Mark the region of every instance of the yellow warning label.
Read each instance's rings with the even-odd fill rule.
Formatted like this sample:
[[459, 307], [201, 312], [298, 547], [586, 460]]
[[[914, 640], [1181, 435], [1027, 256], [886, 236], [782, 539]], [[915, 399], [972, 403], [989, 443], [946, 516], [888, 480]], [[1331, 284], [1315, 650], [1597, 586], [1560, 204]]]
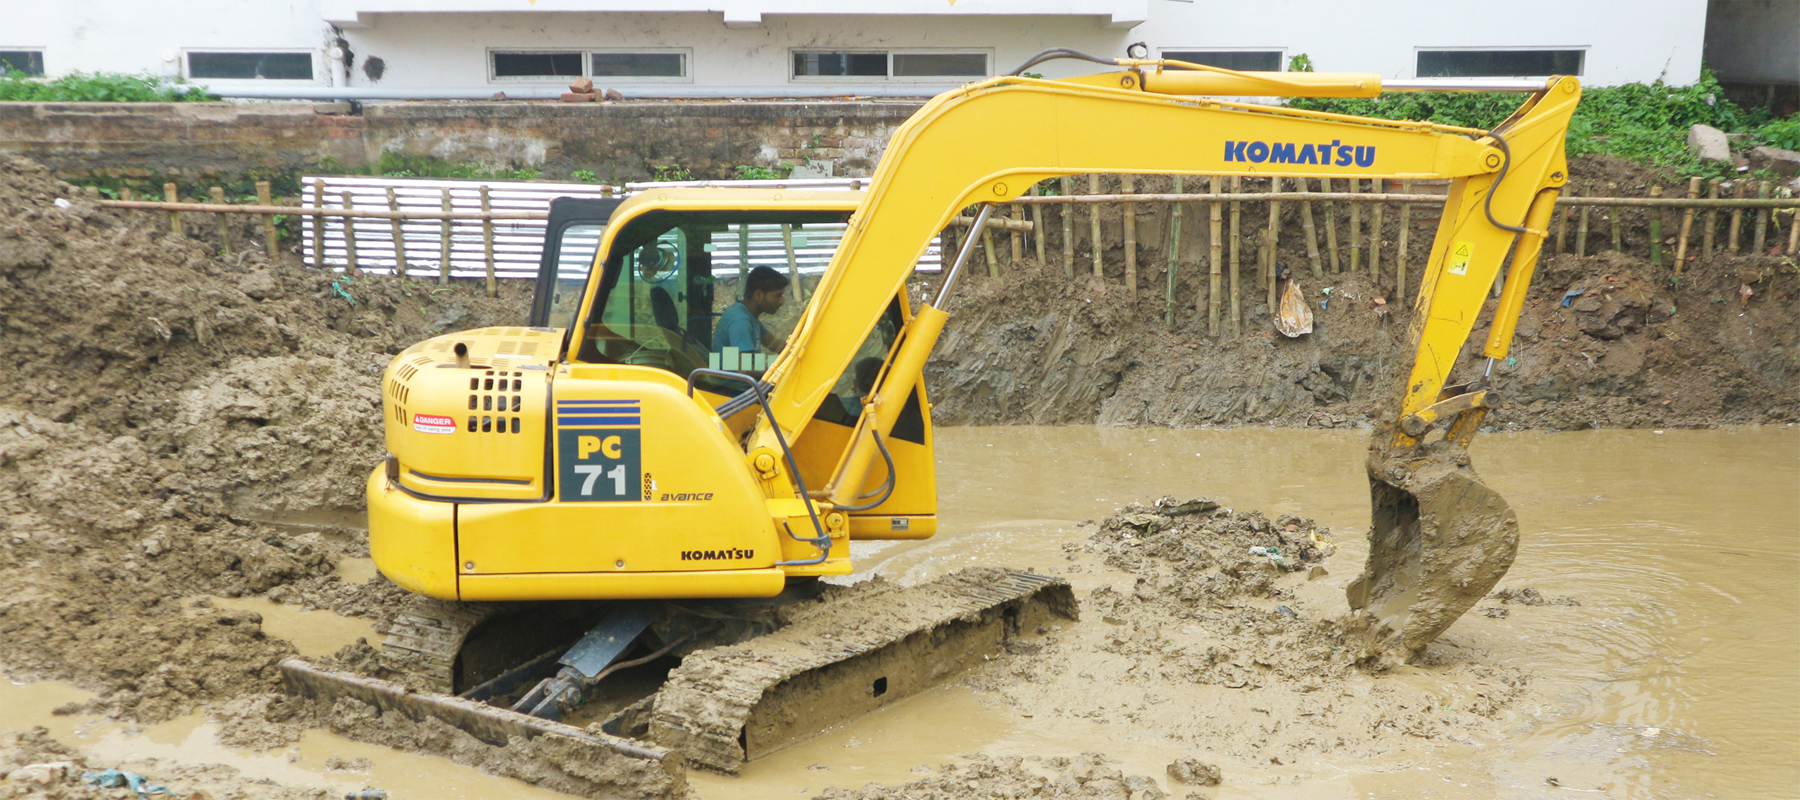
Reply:
[[1466, 275], [1473, 253], [1473, 244], [1466, 241], [1455, 242], [1448, 264], [1448, 273], [1456, 275]]

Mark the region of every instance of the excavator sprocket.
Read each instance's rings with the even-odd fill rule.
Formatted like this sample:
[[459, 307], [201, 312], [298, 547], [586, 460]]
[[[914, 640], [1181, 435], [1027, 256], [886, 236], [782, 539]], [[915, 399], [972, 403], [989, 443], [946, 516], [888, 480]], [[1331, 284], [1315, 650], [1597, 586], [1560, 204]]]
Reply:
[[[1518, 541], [1518, 519], [1506, 501], [1478, 478], [1463, 447], [1442, 441], [1403, 450], [1376, 447], [1368, 460], [1373, 514], [1368, 557], [1363, 573], [1347, 587], [1347, 600], [1371, 633], [1370, 656], [1380, 661], [1410, 660], [1496, 586], [1514, 560]], [[1377, 441], [1391, 434], [1378, 429]]]

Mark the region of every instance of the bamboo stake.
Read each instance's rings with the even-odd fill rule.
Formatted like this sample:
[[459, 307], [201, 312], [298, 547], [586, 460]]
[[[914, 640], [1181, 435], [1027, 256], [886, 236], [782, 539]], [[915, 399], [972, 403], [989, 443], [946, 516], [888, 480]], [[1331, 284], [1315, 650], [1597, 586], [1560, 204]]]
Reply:
[[[346, 271], [353, 274], [358, 270], [357, 244], [355, 235], [354, 218], [346, 216], [344, 220], [343, 232], [346, 251]], [[340, 193], [342, 206], [347, 211], [354, 210], [354, 205], [351, 193], [347, 191]]]
[[[1564, 204], [1557, 211], [1557, 227], [1555, 254], [1560, 255], [1566, 253], [1566, 242], [1568, 230], [1568, 222], [1571, 206]], [[1403, 192], [1409, 192], [1410, 181], [1403, 181]], [[1569, 188], [1573, 191], [1572, 183]]]
[[[1401, 214], [1396, 257], [1396, 278], [1394, 298], [1403, 301], [1406, 297], [1406, 278], [1412, 204], [1404, 202], [1401, 206]], [[1403, 180], [1402, 185], [1402, 193], [1412, 193], [1412, 184], [1410, 180]], [[1563, 220], [1565, 233], [1566, 231], [1566, 213]], [[1559, 237], [1559, 253], [1561, 251]]]
[[[179, 237], [185, 235], [180, 212], [176, 211], [170, 211], [169, 216], [171, 232]], [[163, 188], [165, 202], [178, 202], [178, 196], [177, 185], [173, 182], [166, 182]]]
[[[1607, 215], [1609, 221], [1612, 244], [1612, 249], [1616, 252], [1622, 252], [1622, 225], [1619, 212], [1608, 210]], [[1618, 187], [1617, 183], [1607, 183], [1607, 191], [1609, 196], [1617, 196]]]
[[[1678, 238], [1674, 269], [1675, 275], [1681, 275], [1686, 263], [1690, 234], [1695, 215], [1695, 210], [1691, 208], [1684, 211]], [[1689, 179], [1686, 196], [1690, 199], [1698, 197], [1703, 180], [1697, 176]]]
[[[497, 282], [495, 272], [493, 221], [491, 217], [485, 217], [482, 221], [482, 231], [484, 251], [486, 290], [489, 297], [497, 297]], [[479, 187], [481, 210], [484, 215], [491, 213], [490, 188], [487, 184]]]
[[[1360, 271], [1361, 263], [1361, 204], [1355, 200], [1351, 200], [1349, 216], [1349, 272], [1354, 274]], [[1351, 194], [1358, 194], [1360, 190], [1360, 179], [1353, 178], [1349, 180], [1349, 190]]]
[[127, 186], [120, 187], [120, 199], [129, 202], [135, 199], [134, 193], [131, 187]]
[[[1010, 241], [1010, 258], [1009, 265], [1018, 263], [1023, 258], [1023, 248], [1022, 233], [1019, 227], [1013, 227], [1010, 231], [1009, 237]], [[1010, 207], [1010, 212], [1016, 218], [1022, 220], [1023, 216], [1023, 209], [1017, 205]]]
[[[1374, 201], [1372, 205], [1371, 228], [1369, 234], [1369, 269], [1372, 280], [1378, 286], [1381, 280], [1380, 259], [1381, 244], [1383, 229], [1384, 205], [1379, 201]], [[1378, 190], [1385, 190], [1385, 186], [1380, 186]]]
[[[1175, 301], [1180, 259], [1181, 231], [1183, 208], [1182, 203], [1176, 202], [1171, 204], [1170, 240], [1167, 249], [1167, 275], [1165, 299], [1165, 325], [1172, 330], [1175, 326]], [[1182, 192], [1183, 184], [1183, 176], [1176, 174], [1173, 178], [1173, 191], [1178, 194]]]
[[[1341, 272], [1342, 268], [1335, 222], [1336, 214], [1336, 203], [1328, 201], [1325, 205], [1325, 225], [1328, 251], [1330, 263], [1330, 271], [1334, 273]], [[1330, 194], [1332, 179], [1321, 178], [1322, 191]]]
[[1587, 252], [1587, 237], [1589, 229], [1591, 206], [1583, 206], [1579, 217], [1576, 250], [1577, 257], [1585, 257]]
[[[1709, 263], [1713, 257], [1715, 252], [1715, 239], [1717, 231], [1717, 219], [1718, 213], [1716, 208], [1708, 208], [1703, 233], [1702, 257]], [[1719, 198], [1720, 188], [1720, 181], [1715, 178], [1708, 181], [1708, 199], [1715, 200]]]
[[[1300, 208], [1308, 255], [1311, 272], [1315, 279], [1322, 277], [1321, 257], [1313, 213], [1312, 201], [1302, 201]], [[1309, 180], [1304, 177], [1297, 179], [1299, 189], [1302, 193], [1309, 191]]]
[[[1046, 252], [1046, 246], [1043, 227], [1043, 205], [1032, 205], [1031, 210], [1033, 221], [1033, 229], [1032, 236], [1035, 247], [1036, 258], [1040, 265], [1047, 263]], [[1037, 196], [1041, 193], [1039, 186], [1035, 183], [1030, 190], [1031, 196]]]
[[[440, 264], [439, 283], [446, 286], [449, 282], [452, 268], [451, 260], [452, 252], [452, 222], [447, 218], [441, 223], [440, 234]], [[449, 214], [453, 209], [453, 203], [450, 189], [442, 189], [441, 205], [443, 213]]]
[[[1731, 214], [1728, 229], [1728, 254], [1736, 256], [1739, 252], [1740, 236], [1743, 212], [1741, 208], [1734, 208]], [[1743, 180], [1734, 181], [1734, 197], [1740, 199], [1744, 197], [1747, 181]]]
[[[785, 256], [788, 266], [790, 294], [797, 303], [804, 301], [803, 290], [797, 264], [797, 258], [792, 237], [792, 223], [782, 223], [781, 228]], [[992, 255], [990, 246], [989, 257], [991, 263]]]
[[[1662, 241], [1661, 231], [1662, 211], [1652, 211], [1649, 215], [1649, 234], [1650, 238], [1649, 251], [1649, 261], [1654, 266], [1660, 266]], [[1652, 185], [1649, 189], [1649, 197], [1658, 199], [1663, 193], [1662, 186]]]
[[[1097, 278], [1103, 278], [1101, 243], [1101, 234], [1100, 205], [1094, 205], [1091, 210], [1090, 220], [1091, 224], [1090, 248], [1091, 250], [1093, 275]], [[1098, 194], [1100, 190], [1098, 174], [1089, 174], [1089, 188], [1090, 194]]]
[[749, 232], [747, 223], [739, 223], [738, 228], [739, 281], [738, 288], [740, 301], [744, 299], [747, 283], [747, 276], [750, 268], [749, 259]]
[[1800, 254], [1800, 211], [1796, 211], [1789, 220], [1789, 240], [1787, 248], [1787, 255], [1793, 255]]
[[[1128, 201], [1122, 204], [1122, 220], [1125, 251], [1125, 281], [1130, 295], [1135, 297], [1137, 289], [1136, 270], [1136, 247], [1137, 241], [1136, 236], [1135, 203]], [[1134, 188], [1134, 176], [1130, 174], [1121, 174], [1122, 194], [1131, 194]]]
[[[402, 220], [396, 217], [390, 220], [392, 245], [394, 249], [396, 269], [399, 276], [403, 278], [408, 277], [408, 269]], [[386, 197], [390, 211], [399, 212], [399, 206], [395, 189], [390, 187], [386, 191]]]
[[[1218, 201], [1209, 202], [1209, 257], [1208, 331], [1210, 336], [1217, 338], [1220, 332], [1220, 307], [1222, 260], [1222, 206]], [[1210, 191], [1216, 195], [1221, 193], [1222, 179], [1218, 176], [1211, 176], [1210, 181]]]
[[[272, 260], [279, 251], [279, 232], [276, 226], [272, 215], [264, 215], [263, 222], [266, 252]], [[270, 182], [266, 181], [256, 181], [255, 189], [259, 205], [272, 205]], [[130, 189], [126, 189], [127, 196], [123, 199], [130, 199], [128, 195]]]
[[[1280, 201], [1272, 200], [1269, 203], [1269, 215], [1265, 238], [1267, 253], [1264, 276], [1266, 286], [1267, 304], [1270, 315], [1274, 316], [1277, 311], [1276, 276], [1278, 253], [1278, 244], [1280, 221]], [[1271, 178], [1271, 190], [1279, 193], [1281, 178]]]
[[[1066, 278], [1073, 280], [1074, 274], [1074, 236], [1073, 232], [1074, 208], [1072, 205], [1062, 208], [1063, 264]], [[1065, 176], [1059, 179], [1059, 185], [1062, 196], [1070, 196], [1072, 191], [1072, 184], [1070, 178]]]
[[[1241, 202], [1233, 200], [1230, 205], [1229, 293], [1230, 299], [1230, 331], [1233, 336], [1238, 335], [1241, 318], [1240, 305], [1240, 257], [1241, 237], [1240, 232]], [[1236, 194], [1241, 191], [1241, 176], [1233, 176], [1231, 180], [1231, 193]]]
[[[220, 247], [222, 255], [231, 255], [233, 251], [229, 229], [229, 223], [227, 215], [218, 213], [217, 218], [218, 233], [220, 238]], [[213, 203], [221, 205], [225, 203], [223, 187], [214, 186], [209, 189], [209, 195]]]
[[[1765, 253], [1765, 236], [1771, 212], [1766, 208], [1759, 208], [1756, 215], [1753, 235], [1752, 254], [1761, 255]], [[1769, 181], [1761, 181], [1758, 186], [1758, 199], [1768, 199], [1771, 186]]]

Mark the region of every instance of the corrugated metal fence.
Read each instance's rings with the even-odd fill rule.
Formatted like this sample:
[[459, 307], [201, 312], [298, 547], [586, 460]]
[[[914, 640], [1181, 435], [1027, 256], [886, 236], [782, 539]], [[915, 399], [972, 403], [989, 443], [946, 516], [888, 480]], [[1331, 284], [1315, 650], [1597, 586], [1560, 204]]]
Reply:
[[[303, 204], [380, 211], [534, 214], [532, 219], [389, 220], [385, 219], [305, 216], [301, 220], [302, 256], [308, 266], [342, 269], [350, 264], [352, 250], [359, 271], [389, 275], [399, 271], [403, 254], [406, 275], [424, 278], [439, 275], [447, 259], [452, 277], [485, 278], [491, 253], [496, 278], [534, 278], [537, 272], [549, 203], [557, 197], [601, 198], [630, 196], [647, 189], [714, 186], [838, 190], [862, 189], [866, 180], [844, 179], [630, 183], [620, 187], [599, 184], [345, 176], [303, 176]], [[744, 230], [716, 236], [712, 245], [715, 275], [735, 275], [742, 264], [751, 267], [764, 265], [788, 271], [788, 245], [780, 225], [747, 225]], [[790, 231], [795, 266], [801, 274], [821, 274], [837, 248], [845, 226], [810, 224], [802, 231]], [[934, 238], [917, 266], [922, 272], [941, 268], [940, 243]], [[747, 244], [748, 259], [739, 251]]]

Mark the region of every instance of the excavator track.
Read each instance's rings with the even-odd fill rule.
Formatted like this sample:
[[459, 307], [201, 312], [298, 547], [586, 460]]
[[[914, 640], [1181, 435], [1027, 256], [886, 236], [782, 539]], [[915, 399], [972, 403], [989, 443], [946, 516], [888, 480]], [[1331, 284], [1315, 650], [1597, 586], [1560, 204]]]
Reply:
[[455, 695], [458, 658], [463, 644], [469, 634], [484, 622], [518, 609], [525, 604], [507, 603], [463, 603], [415, 597], [406, 609], [395, 616], [381, 649], [380, 658], [383, 667], [401, 677], [399, 681], [422, 690]]
[[775, 632], [733, 645], [691, 653], [654, 698], [648, 728], [649, 739], [686, 756], [691, 765], [736, 774], [741, 764], [805, 740], [826, 729], [928, 688], [1004, 649], [1013, 636], [1033, 632], [1057, 618], [1075, 620], [1078, 608], [1070, 586], [1060, 579], [1008, 569], [972, 567], [914, 587], [862, 586], [837, 601], [827, 598]]

